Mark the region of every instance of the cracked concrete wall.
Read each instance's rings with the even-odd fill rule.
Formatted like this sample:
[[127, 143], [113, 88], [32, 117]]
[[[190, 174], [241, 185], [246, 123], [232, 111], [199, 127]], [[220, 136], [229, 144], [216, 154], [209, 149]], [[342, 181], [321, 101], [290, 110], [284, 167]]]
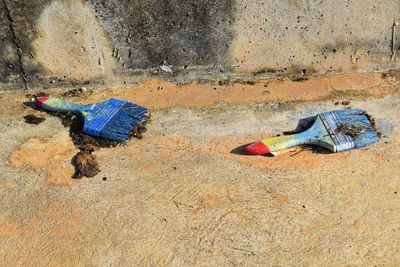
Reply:
[[[134, 82], [137, 78], [150, 76], [179, 81], [202, 79], [252, 78], [257, 79], [272, 75], [289, 74], [302, 75], [362, 71], [371, 71], [398, 68], [398, 63], [390, 61], [393, 20], [400, 12], [400, 2], [393, 0], [376, 1], [346, 0], [324, 1], [298, 0], [224, 0], [220, 1], [196, 0], [185, 1], [171, 0], [167, 1], [161, 0], [132, 1], [126, 0], [47, 0], [25, 1], [1, 0], [0, 21], [0, 89], [45, 88], [87, 84], [106, 85], [122, 85]], [[172, 66], [173, 73], [165, 73], [158, 68], [163, 64]]]
[[19, 63], [17, 50], [14, 42], [14, 37], [10, 29], [10, 25], [8, 17], [7, 12], [8, 11], [2, 3], [0, 3], [1, 6], [0, 11], [0, 59], [0, 84], [20, 84], [20, 79], [19, 75], [21, 72], [21, 67]]

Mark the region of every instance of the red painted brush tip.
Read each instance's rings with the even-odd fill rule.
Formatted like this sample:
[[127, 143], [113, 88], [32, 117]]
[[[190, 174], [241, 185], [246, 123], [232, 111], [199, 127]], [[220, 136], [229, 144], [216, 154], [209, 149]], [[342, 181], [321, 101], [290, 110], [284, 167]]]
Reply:
[[250, 155], [261, 155], [268, 154], [270, 153], [270, 149], [261, 141], [257, 141], [249, 145], [245, 148], [245, 154]]
[[35, 103], [39, 105], [41, 105], [50, 98], [46, 97], [36, 97], [35, 99]]

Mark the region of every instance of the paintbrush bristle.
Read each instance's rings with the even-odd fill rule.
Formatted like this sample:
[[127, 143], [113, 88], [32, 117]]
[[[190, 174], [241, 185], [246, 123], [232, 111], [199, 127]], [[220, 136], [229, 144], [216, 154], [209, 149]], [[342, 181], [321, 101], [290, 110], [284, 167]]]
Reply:
[[85, 118], [84, 127], [84, 132], [91, 135], [100, 137], [111, 140], [125, 141], [131, 137], [131, 133], [134, 132], [136, 127], [142, 126], [149, 116], [149, 111], [145, 108], [129, 102], [128, 102], [112, 98], [104, 102], [98, 104], [92, 109], [85, 114], [84, 112], [83, 114]]
[[336, 149], [337, 152], [354, 148], [361, 148], [378, 141], [379, 139], [377, 132], [369, 118], [363, 110], [357, 109], [344, 109], [323, 113], [319, 115], [322, 120], [335, 143]]

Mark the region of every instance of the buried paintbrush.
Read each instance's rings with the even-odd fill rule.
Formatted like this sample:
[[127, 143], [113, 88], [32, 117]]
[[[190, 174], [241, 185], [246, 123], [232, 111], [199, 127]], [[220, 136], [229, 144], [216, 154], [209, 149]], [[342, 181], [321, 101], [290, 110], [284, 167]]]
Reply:
[[277, 154], [281, 151], [298, 145], [309, 144], [323, 147], [333, 152], [337, 152], [364, 147], [379, 140], [377, 132], [373, 127], [369, 119], [361, 109], [344, 109], [318, 114], [314, 123], [308, 130], [297, 134], [270, 138], [255, 142], [245, 148], [245, 153], [249, 155]]
[[87, 105], [82, 105], [54, 97], [35, 97], [35, 103], [45, 110], [63, 113], [73, 113], [82, 117], [84, 121], [84, 125], [83, 132], [89, 135], [106, 139], [124, 142], [131, 137], [133, 132], [145, 122], [149, 117], [149, 111], [148, 109], [126, 101], [112, 98], [100, 103]]

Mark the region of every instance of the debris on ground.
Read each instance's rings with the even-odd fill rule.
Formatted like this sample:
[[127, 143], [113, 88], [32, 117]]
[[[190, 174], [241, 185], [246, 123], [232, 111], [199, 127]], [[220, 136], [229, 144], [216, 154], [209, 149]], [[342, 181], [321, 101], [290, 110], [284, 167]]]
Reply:
[[334, 103], [335, 106], [339, 105], [348, 106], [352, 103], [351, 102], [347, 100], [343, 101], [340, 101], [342, 102], [336, 101]]
[[72, 162], [75, 167], [75, 173], [72, 178], [78, 179], [84, 177], [93, 177], [97, 175], [97, 174], [101, 172], [97, 161], [95, 156], [91, 152], [85, 151], [81, 151], [76, 154], [72, 160]]
[[256, 85], [256, 82], [255, 81], [245, 80], [242, 80], [240, 81], [237, 82], [244, 85]]
[[383, 137], [382, 136], [382, 133], [381, 132], [377, 130], [375, 118], [373, 116], [366, 112], [364, 112], [364, 115], [367, 117], [371, 124], [371, 128], [375, 131], [376, 131], [379, 138]]
[[84, 87], [82, 87], [78, 88], [72, 89], [66, 92], [61, 95], [63, 97], [83, 97], [91, 95], [93, 92], [93, 90], [88, 89]]
[[73, 114], [69, 113], [70, 114], [56, 114], [61, 118], [63, 126], [70, 128], [69, 133], [72, 140], [76, 148], [78, 148], [80, 151], [73, 157], [72, 162], [75, 168], [75, 173], [72, 178], [93, 177], [101, 172], [100, 167], [95, 156], [94, 157], [93, 152], [97, 151], [101, 148], [109, 148], [118, 146], [121, 143], [117, 141], [112, 141], [87, 135], [83, 133], [83, 122], [81, 118]]
[[162, 65], [160, 65], [160, 69], [165, 72], [169, 73], [173, 73], [172, 66], [164, 64]]
[[142, 139], [143, 135], [147, 130], [146, 126], [147, 122], [148, 121], [144, 121], [139, 123], [138, 123], [136, 127], [132, 129], [130, 133], [129, 132], [130, 137], [139, 138], [137, 139]]
[[46, 120], [45, 118], [36, 116], [37, 115], [27, 115], [23, 117], [25, 118], [24, 119], [26, 123], [31, 124], [37, 125], [41, 123]]
[[70, 128], [69, 132], [72, 140], [76, 147], [81, 150], [94, 152], [100, 148], [106, 148], [115, 147], [121, 144], [119, 141], [114, 141], [108, 140], [101, 138], [97, 138], [83, 133], [83, 122], [82, 118], [71, 113], [67, 114], [57, 114], [57, 116], [61, 118], [63, 126]]
[[292, 80], [294, 82], [300, 82], [309, 80], [310, 79], [306, 76], [295, 76], [293, 77], [289, 77], [291, 81]]

